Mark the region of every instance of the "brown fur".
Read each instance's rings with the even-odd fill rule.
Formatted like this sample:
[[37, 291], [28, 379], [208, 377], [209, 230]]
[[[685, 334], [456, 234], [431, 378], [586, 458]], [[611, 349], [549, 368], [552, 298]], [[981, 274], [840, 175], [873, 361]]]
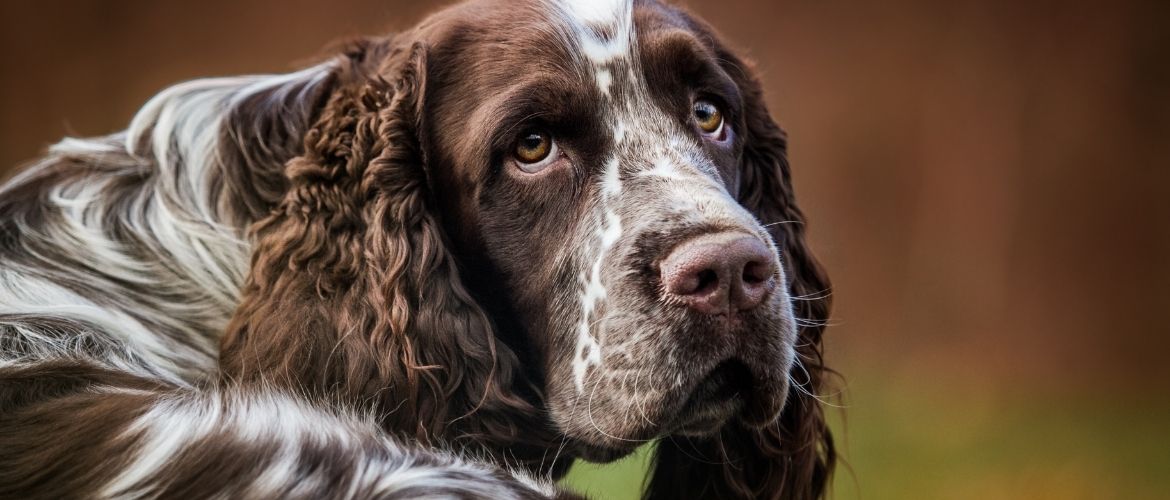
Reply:
[[[475, 248], [487, 244], [468, 227], [485, 217], [469, 199], [442, 195], [438, 189], [475, 181], [436, 167], [476, 148], [444, 149], [452, 140], [430, 136], [440, 127], [427, 121], [431, 74], [451, 69], [453, 47], [468, 51], [465, 19], [476, 7], [434, 17], [424, 28], [388, 39], [359, 44], [335, 77], [335, 88], [304, 140], [304, 152], [284, 167], [289, 186], [277, 208], [251, 228], [257, 242], [242, 302], [222, 341], [221, 368], [234, 383], [263, 381], [379, 411], [385, 428], [423, 443], [481, 448], [500, 460], [559, 475], [578, 453], [558, 449], [563, 442], [545, 409], [547, 349], [554, 340], [524, 334], [516, 318], [496, 312], [533, 309], [523, 289], [488, 297], [495, 276], [519, 271]], [[796, 344], [801, 365], [791, 375], [805, 391], [790, 391], [785, 410], [774, 423], [758, 428], [732, 421], [709, 437], [670, 436], [660, 442], [647, 495], [654, 498], [710, 497], [817, 498], [824, 494], [836, 457], [819, 401], [807, 394], [823, 394], [825, 371], [821, 351], [822, 326], [802, 326]], [[828, 318], [828, 281], [805, 244], [803, 217], [793, 197], [784, 135], [766, 111], [759, 83], [749, 67], [719, 43], [708, 28], [685, 16], [684, 20], [714, 52], [744, 98], [743, 147], [734, 176], [739, 202], [764, 224], [780, 249], [797, 317], [808, 324], [821, 325]], [[439, 112], [436, 122], [460, 121], [466, 117]], [[454, 101], [474, 106], [474, 96], [459, 94]], [[431, 54], [430, 43], [446, 43], [441, 55]], [[427, 67], [434, 57], [444, 57], [441, 68]], [[470, 86], [492, 86], [490, 80]]]
[[[354, 404], [381, 409], [386, 428], [429, 444], [436, 436], [455, 444], [466, 438], [497, 447], [501, 457], [540, 461], [553, 434], [541, 431], [540, 411], [511, 391], [517, 359], [498, 345], [488, 318], [459, 284], [458, 271], [427, 204], [426, 181], [416, 135], [418, 94], [422, 92], [423, 51], [413, 48], [403, 60], [384, 63], [403, 67], [394, 83], [363, 73], [359, 60], [346, 76], [359, 84], [338, 89], [305, 140], [305, 154], [289, 162], [286, 171], [292, 185], [278, 209], [253, 228], [259, 239], [244, 299], [223, 340], [221, 362], [225, 375], [239, 381], [261, 379]], [[533, 443], [533, 450], [525, 450], [525, 440]]]

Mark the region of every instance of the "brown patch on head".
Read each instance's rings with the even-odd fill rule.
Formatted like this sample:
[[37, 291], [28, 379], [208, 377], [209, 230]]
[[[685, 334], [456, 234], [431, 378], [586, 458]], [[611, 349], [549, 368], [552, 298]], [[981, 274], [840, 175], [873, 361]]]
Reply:
[[289, 162], [285, 172], [291, 186], [278, 208], [253, 228], [258, 240], [242, 302], [224, 338], [220, 364], [227, 378], [272, 383], [378, 409], [387, 428], [425, 442], [437, 437], [449, 442], [462, 440], [499, 452], [509, 450], [509, 458], [538, 462], [551, 435], [541, 435], [540, 413], [515, 391], [530, 391], [526, 384], [513, 385], [518, 363], [510, 351], [499, 345], [488, 318], [463, 289], [444, 234], [435, 221], [419, 133], [419, 104], [426, 86], [426, 51], [407, 37], [369, 48], [384, 58], [352, 58], [341, 66], [333, 96], [306, 137], [303, 155]]
[[[244, 299], [223, 342], [222, 367], [234, 379], [275, 381], [382, 409], [386, 427], [421, 440], [462, 440], [534, 466], [563, 470], [566, 461], [550, 465], [543, 454], [568, 439], [566, 455], [606, 460], [628, 452], [641, 442], [663, 436], [653, 494], [694, 493], [810, 496], [821, 491], [833, 462], [832, 446], [816, 399], [788, 389], [791, 380], [813, 394], [821, 390], [820, 326], [797, 327], [797, 317], [818, 326], [827, 317], [827, 282], [804, 244], [802, 216], [792, 196], [783, 134], [768, 115], [752, 71], [723, 46], [709, 29], [676, 9], [650, 1], [600, 20], [536, 2], [473, 2], [434, 16], [414, 30], [367, 46], [339, 67], [328, 102], [305, 137], [302, 153], [284, 171], [289, 187], [276, 210], [253, 228], [258, 241]], [[548, 162], [527, 170], [513, 153], [518, 140], [533, 132], [552, 138]], [[759, 463], [733, 470], [695, 463], [675, 443], [710, 452], [733, 442], [739, 455], [712, 463]], [[729, 246], [703, 251], [665, 278], [661, 271], [681, 249], [705, 237]], [[676, 284], [712, 271], [718, 295], [695, 300], [702, 287]], [[717, 109], [719, 126], [698, 127], [695, 112]], [[771, 284], [749, 292], [746, 282]]]

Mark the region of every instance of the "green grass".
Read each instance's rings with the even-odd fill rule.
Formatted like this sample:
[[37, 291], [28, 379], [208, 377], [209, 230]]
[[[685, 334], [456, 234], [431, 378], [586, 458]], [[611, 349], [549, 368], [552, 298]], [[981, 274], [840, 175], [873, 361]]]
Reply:
[[647, 445], [640, 448], [630, 456], [610, 464], [600, 465], [577, 461], [561, 484], [580, 493], [586, 494], [589, 498], [615, 500], [631, 500], [639, 498], [644, 477], [649, 465], [653, 445]]
[[[853, 500], [916, 499], [1138, 499], [1170, 498], [1170, 403], [1146, 408], [1100, 400], [1089, 393], [1075, 401], [1054, 397], [1023, 398], [998, 396], [991, 391], [964, 393], [948, 388], [931, 391], [921, 387], [891, 387], [868, 390], [853, 386], [844, 424], [837, 413], [833, 423], [844, 462], [837, 470], [833, 498]], [[562, 483], [595, 499], [637, 499], [648, 462], [649, 446], [629, 457], [609, 465], [577, 464]]]
[[943, 390], [932, 398], [929, 391], [893, 393], [869, 392], [855, 393], [846, 414], [847, 426], [836, 425], [847, 465], [838, 472], [835, 498], [872, 500], [909, 498], [978, 499], [1125, 499], [1166, 498], [1170, 488], [1170, 410], [1163, 402], [1159, 407], [1140, 407], [1108, 401], [1106, 397], [1087, 393], [1073, 401], [1066, 397], [1000, 397], [989, 391], [978, 395]]

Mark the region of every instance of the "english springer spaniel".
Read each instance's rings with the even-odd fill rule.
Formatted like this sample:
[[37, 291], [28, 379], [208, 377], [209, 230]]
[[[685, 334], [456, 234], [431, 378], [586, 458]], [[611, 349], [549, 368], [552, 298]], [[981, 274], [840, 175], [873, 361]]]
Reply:
[[836, 458], [817, 395], [826, 372], [820, 349], [829, 284], [805, 244], [804, 218], [794, 202], [784, 134], [769, 116], [754, 71], [703, 23], [682, 10], [653, 0], [477, 0], [442, 10], [407, 32], [353, 42], [337, 57], [294, 74], [197, 80], [170, 87], [144, 105], [124, 132], [94, 139], [66, 139], [0, 189], [0, 497], [240, 498], [538, 498], [571, 495], [551, 485], [576, 459], [609, 462], [657, 439], [647, 498], [813, 498], [823, 495]]

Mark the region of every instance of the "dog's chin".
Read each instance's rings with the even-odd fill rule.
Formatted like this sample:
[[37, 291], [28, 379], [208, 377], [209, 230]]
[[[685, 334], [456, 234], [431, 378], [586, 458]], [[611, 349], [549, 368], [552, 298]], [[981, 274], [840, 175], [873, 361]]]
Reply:
[[709, 403], [688, 413], [680, 418], [672, 433], [690, 437], [703, 437], [713, 435], [726, 425], [736, 414], [740, 412], [744, 404], [743, 398], [737, 396], [729, 400]]
[[691, 437], [710, 437], [737, 419], [747, 427], [762, 427], [775, 421], [783, 407], [788, 387], [786, 383], [781, 387], [761, 387], [762, 382], [751, 371], [746, 364], [736, 359], [721, 362], [696, 384], [689, 394], [679, 394], [679, 400], [685, 399], [667, 425], [654, 429], [641, 429], [628, 433], [628, 439], [619, 440], [608, 435], [602, 444], [594, 439], [584, 440], [574, 440], [577, 456], [592, 462], [608, 462], [622, 458], [633, 452], [640, 445], [657, 437], [676, 435]]
[[753, 399], [754, 382], [750, 371], [745, 364], [737, 360], [727, 360], [718, 365], [696, 385], [675, 417], [670, 433], [696, 437], [706, 436], [715, 433], [730, 420], [743, 411], [748, 401]]
[[754, 376], [749, 366], [737, 359], [730, 359], [719, 364], [697, 384], [677, 414], [670, 433], [693, 437], [701, 437], [715, 434], [736, 417], [745, 426], [759, 428], [770, 424], [778, 418], [784, 407], [789, 385], [785, 379], [777, 381], [769, 377]]
[[607, 463], [615, 461], [625, 457], [633, 453], [639, 445], [635, 444], [628, 446], [617, 446], [613, 447], [596, 445], [579, 441], [576, 441], [571, 448], [577, 457], [589, 462], [598, 463]]

